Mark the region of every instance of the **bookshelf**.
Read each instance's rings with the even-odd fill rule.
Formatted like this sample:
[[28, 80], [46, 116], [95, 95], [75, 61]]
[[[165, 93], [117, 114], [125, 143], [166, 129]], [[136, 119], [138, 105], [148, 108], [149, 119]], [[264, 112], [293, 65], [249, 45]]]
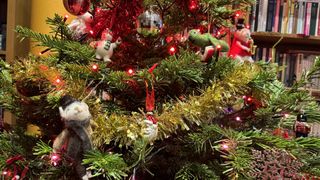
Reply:
[[305, 36], [297, 34], [285, 34], [277, 32], [253, 32], [251, 35], [255, 43], [258, 47], [261, 47], [272, 48], [273, 45], [283, 37], [283, 38], [277, 46], [277, 50], [283, 52], [288, 52], [292, 51], [304, 53], [320, 54], [319, 48], [320, 46], [320, 36]]
[[[31, 1], [27, 0], [0, 0], [0, 26], [1, 30], [0, 33], [2, 37], [1, 40], [2, 45], [0, 49], [0, 58], [10, 63], [14, 63], [14, 59], [18, 57], [22, 57], [28, 54], [29, 50], [30, 42], [26, 41], [21, 42], [17, 37], [17, 35], [14, 30], [17, 25], [21, 25], [24, 26], [29, 27], [30, 21]], [[4, 119], [4, 123], [11, 125], [15, 124], [14, 118], [12, 114], [6, 111], [0, 110], [0, 119]]]
[[[255, 5], [252, 6], [248, 15], [247, 18], [252, 34], [251, 36], [258, 48], [254, 57], [257, 60], [269, 60], [275, 55], [275, 61], [280, 65], [285, 67], [283, 71], [279, 75], [279, 79], [288, 86], [291, 86], [294, 81], [300, 79], [302, 72], [308, 70], [313, 65], [315, 57], [320, 55], [320, 1], [316, 0], [257, 0]], [[304, 90], [308, 90], [310, 94], [320, 101], [320, 79], [314, 79], [311, 85], [305, 86]], [[272, 55], [272, 48], [278, 41], [278, 43], [275, 47], [275, 54]]]

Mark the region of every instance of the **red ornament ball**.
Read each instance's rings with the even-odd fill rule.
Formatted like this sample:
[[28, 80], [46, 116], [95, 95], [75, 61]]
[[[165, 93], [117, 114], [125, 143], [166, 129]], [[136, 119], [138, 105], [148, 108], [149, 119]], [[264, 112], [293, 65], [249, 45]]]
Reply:
[[77, 16], [81, 15], [85, 13], [89, 10], [90, 6], [90, 0], [63, 0], [63, 3], [66, 10], [71, 14]]

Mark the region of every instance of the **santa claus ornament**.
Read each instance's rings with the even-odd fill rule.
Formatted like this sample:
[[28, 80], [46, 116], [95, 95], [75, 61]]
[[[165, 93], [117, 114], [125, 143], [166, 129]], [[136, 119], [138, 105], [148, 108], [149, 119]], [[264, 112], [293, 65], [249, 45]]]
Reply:
[[256, 46], [252, 45], [254, 44], [252, 37], [251, 39], [251, 33], [249, 29], [244, 26], [244, 19], [239, 19], [236, 28], [237, 26], [237, 30], [234, 33], [234, 35], [230, 50], [229, 52], [229, 56], [241, 62], [247, 61], [252, 62], [253, 62], [252, 55], [255, 54], [255, 50]]

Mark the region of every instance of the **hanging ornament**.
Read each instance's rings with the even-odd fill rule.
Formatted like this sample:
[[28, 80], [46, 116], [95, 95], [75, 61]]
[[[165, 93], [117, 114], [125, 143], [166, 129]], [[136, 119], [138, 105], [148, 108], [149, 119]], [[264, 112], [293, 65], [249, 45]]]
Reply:
[[299, 137], [308, 137], [309, 132], [310, 134], [311, 129], [310, 125], [307, 122], [307, 117], [304, 113], [302, 114], [298, 114], [297, 117], [296, 121], [294, 125], [294, 130], [296, 134], [297, 139]]
[[151, 7], [140, 15], [138, 17], [136, 24], [137, 28], [137, 32], [145, 37], [150, 37], [157, 36], [161, 31], [163, 27], [163, 22], [160, 15], [157, 12], [154, 7], [156, 6], [151, 6]]
[[93, 21], [93, 17], [89, 12], [85, 12], [87, 13], [80, 15], [69, 24], [68, 27], [71, 31], [74, 39], [78, 40], [84, 35], [90, 32], [91, 30], [91, 24]]
[[[155, 95], [153, 83], [151, 83], [151, 92], [149, 92], [149, 86], [147, 82], [148, 81], [145, 81], [146, 89], [146, 111], [147, 111], [142, 130], [142, 134], [143, 138], [149, 142], [151, 142], [155, 140], [157, 136], [158, 132], [158, 125], [157, 120], [154, 116], [153, 112], [155, 108]], [[154, 64], [148, 71], [151, 75], [154, 80], [155, 78], [153, 72], [156, 67], [159, 64]]]
[[89, 10], [90, 6], [90, 0], [63, 0], [63, 4], [66, 10], [71, 14], [77, 16], [81, 15], [85, 13]]
[[201, 60], [205, 62], [209, 62], [209, 60], [213, 55], [218, 53], [221, 52], [226, 52], [229, 50], [229, 46], [225, 41], [217, 39], [214, 37], [209, 33], [202, 34], [196, 29], [194, 29], [189, 32], [189, 39], [191, 43], [201, 48]]
[[253, 60], [251, 56], [255, 54], [256, 45], [255, 47], [254, 44], [252, 37], [251, 39], [251, 33], [249, 29], [245, 27], [244, 23], [244, 19], [239, 19], [236, 26], [237, 30], [234, 32], [234, 36], [229, 53], [229, 56], [241, 62], [245, 61], [246, 60], [250, 62], [253, 62]]
[[105, 63], [106, 62], [111, 62], [111, 58], [113, 54], [114, 49], [118, 47], [121, 43], [121, 39], [120, 37], [115, 41], [117, 42], [112, 42], [113, 37], [113, 33], [108, 29], [107, 29], [103, 31], [101, 35], [101, 40], [99, 41], [94, 41], [90, 43], [90, 47], [91, 46], [96, 49], [96, 58], [99, 59], [103, 59]]

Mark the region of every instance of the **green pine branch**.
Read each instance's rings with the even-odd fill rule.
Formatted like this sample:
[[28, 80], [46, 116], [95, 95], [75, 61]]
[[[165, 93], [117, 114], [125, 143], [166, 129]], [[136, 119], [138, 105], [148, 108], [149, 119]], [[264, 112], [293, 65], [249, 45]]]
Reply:
[[209, 168], [206, 164], [190, 163], [191, 164], [187, 164], [180, 169], [176, 174], [175, 176], [175, 180], [191, 180], [189, 179], [198, 180], [217, 180], [221, 179], [217, 176], [216, 176], [214, 171]]
[[94, 176], [103, 176], [104, 178], [109, 180], [114, 179], [120, 180], [127, 176], [126, 172], [127, 170], [127, 166], [120, 154], [109, 154], [102, 153], [98, 151], [91, 151], [86, 154], [83, 160], [83, 164], [89, 166], [88, 168], [89, 170], [93, 170], [95, 172]]
[[61, 59], [65, 62], [78, 63], [82, 63], [86, 64], [92, 60], [94, 59], [95, 50], [91, 47], [89, 45], [85, 45], [75, 41], [65, 40], [45, 34], [38, 33], [33, 31], [30, 29], [19, 26], [17, 26], [16, 30], [19, 35], [22, 39], [27, 38], [29, 38], [37, 42], [37, 46], [41, 46], [48, 47], [53, 52], [59, 52], [59, 59]]

